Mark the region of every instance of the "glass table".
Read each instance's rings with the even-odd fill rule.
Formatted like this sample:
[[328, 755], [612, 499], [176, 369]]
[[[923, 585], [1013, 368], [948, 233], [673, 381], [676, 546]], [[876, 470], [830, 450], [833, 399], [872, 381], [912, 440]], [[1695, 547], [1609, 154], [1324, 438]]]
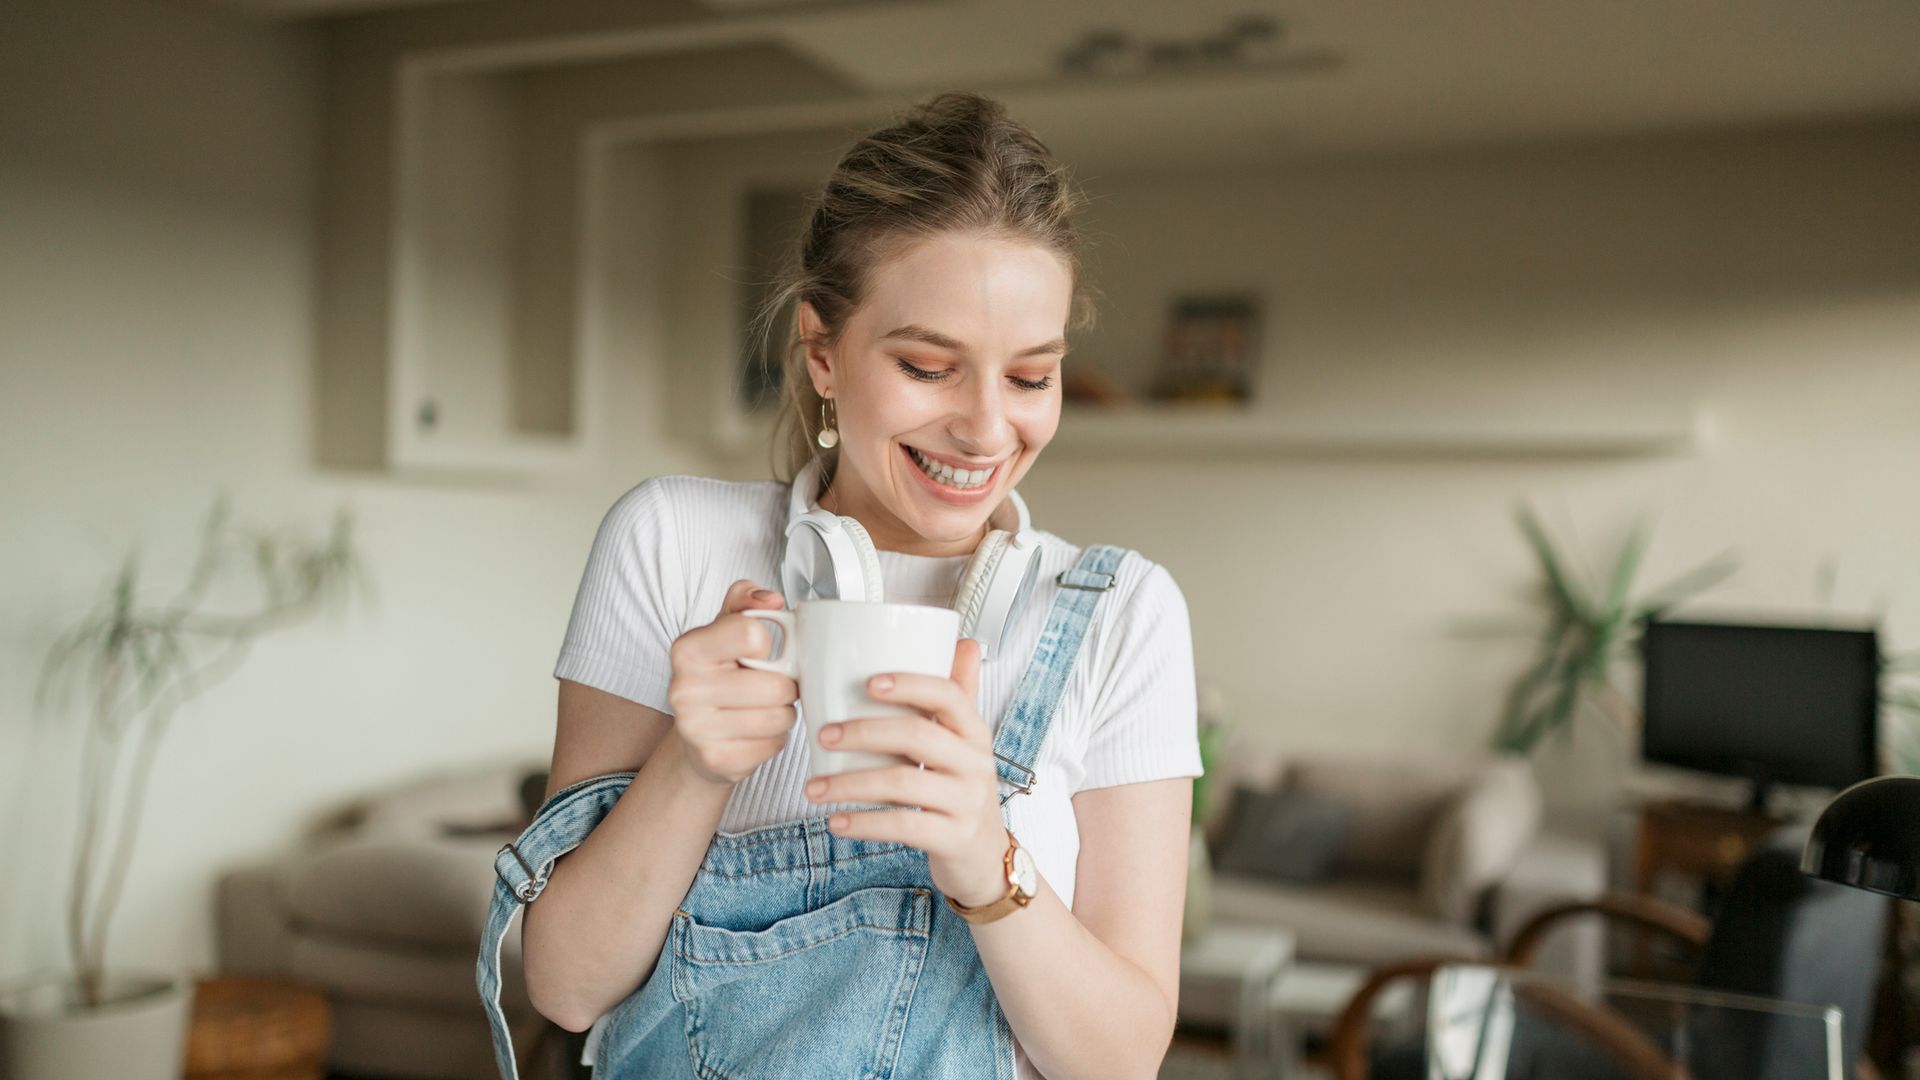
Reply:
[[1438, 968], [1429, 984], [1425, 1074], [1428, 1080], [1845, 1080], [1840, 1008], [1705, 991], [1681, 985], [1618, 981], [1586, 985], [1526, 972], [1476, 965], [1457, 965]]
[[1241, 1078], [1273, 1078], [1285, 1065], [1268, 1006], [1276, 986], [1293, 964], [1294, 937], [1285, 930], [1260, 927], [1214, 926], [1183, 945], [1180, 954], [1180, 1022], [1230, 1029], [1234, 1076]]

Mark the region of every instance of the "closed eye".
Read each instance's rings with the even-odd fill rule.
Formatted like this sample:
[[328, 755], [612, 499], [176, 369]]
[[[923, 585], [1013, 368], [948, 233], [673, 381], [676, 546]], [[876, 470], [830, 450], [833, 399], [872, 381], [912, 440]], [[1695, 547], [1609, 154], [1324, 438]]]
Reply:
[[[915, 379], [927, 382], [940, 382], [946, 379], [950, 371], [931, 371], [917, 367], [903, 358], [895, 357], [896, 363], [902, 372]], [[1052, 375], [1036, 380], [1031, 380], [1009, 375], [1010, 380], [1024, 390], [1037, 391], [1048, 389], [1052, 384]]]
[[933, 382], [943, 381], [949, 372], [943, 371], [936, 372], [922, 369], [910, 363], [903, 358], [895, 357], [896, 362], [900, 369], [911, 377], [924, 381]]

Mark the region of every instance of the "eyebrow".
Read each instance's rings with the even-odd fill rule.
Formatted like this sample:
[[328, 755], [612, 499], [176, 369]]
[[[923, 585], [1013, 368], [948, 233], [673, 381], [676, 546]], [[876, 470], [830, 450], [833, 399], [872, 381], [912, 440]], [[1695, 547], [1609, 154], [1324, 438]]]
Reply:
[[[969, 350], [960, 341], [936, 331], [914, 324], [908, 324], [884, 334], [881, 339], [902, 339], [915, 341], [956, 352], [965, 353]], [[1064, 354], [1067, 350], [1067, 343], [1061, 337], [1019, 352], [1017, 358], [1048, 354]]]

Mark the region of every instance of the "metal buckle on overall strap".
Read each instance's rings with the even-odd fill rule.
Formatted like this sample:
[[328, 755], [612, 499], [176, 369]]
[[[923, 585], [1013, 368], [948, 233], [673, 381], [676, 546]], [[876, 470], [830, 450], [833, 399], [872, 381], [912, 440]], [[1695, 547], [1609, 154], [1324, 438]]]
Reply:
[[[1083, 572], [1070, 569], [1059, 573], [1056, 577], [1056, 583], [1063, 587], [1093, 591], [1105, 591], [1113, 587], [1115, 580], [1115, 574], [1104, 572]], [[1085, 584], [1068, 581], [1067, 576], [1071, 573], [1079, 573], [1086, 577], [1103, 579], [1096, 584]]]
[[1027, 794], [1031, 793], [1035, 777], [1033, 770], [995, 751], [994, 756], [1000, 761], [1025, 774], [1025, 781], [1021, 783], [1015, 783], [1011, 781], [1001, 780], [1013, 789], [1000, 797], [1000, 801], [1003, 805], [1016, 794]]
[[[495, 868], [497, 876], [522, 903], [530, 903], [537, 897], [544, 887], [544, 883], [540, 881], [536, 872], [512, 842], [507, 842], [496, 854]], [[498, 853], [511, 852], [527, 876], [527, 880], [517, 883], [507, 880], [498, 863]]]

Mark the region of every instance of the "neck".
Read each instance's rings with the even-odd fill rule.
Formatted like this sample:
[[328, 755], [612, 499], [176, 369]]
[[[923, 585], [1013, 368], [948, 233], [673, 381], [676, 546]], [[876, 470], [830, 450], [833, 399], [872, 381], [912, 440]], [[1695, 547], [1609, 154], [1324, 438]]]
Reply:
[[867, 532], [877, 550], [913, 555], [939, 557], [969, 555], [977, 550], [993, 526], [988, 522], [970, 538], [958, 541], [947, 541], [927, 538], [919, 534], [880, 507], [847, 506], [836, 484], [831, 484], [816, 502], [820, 507], [835, 514], [854, 517]]

